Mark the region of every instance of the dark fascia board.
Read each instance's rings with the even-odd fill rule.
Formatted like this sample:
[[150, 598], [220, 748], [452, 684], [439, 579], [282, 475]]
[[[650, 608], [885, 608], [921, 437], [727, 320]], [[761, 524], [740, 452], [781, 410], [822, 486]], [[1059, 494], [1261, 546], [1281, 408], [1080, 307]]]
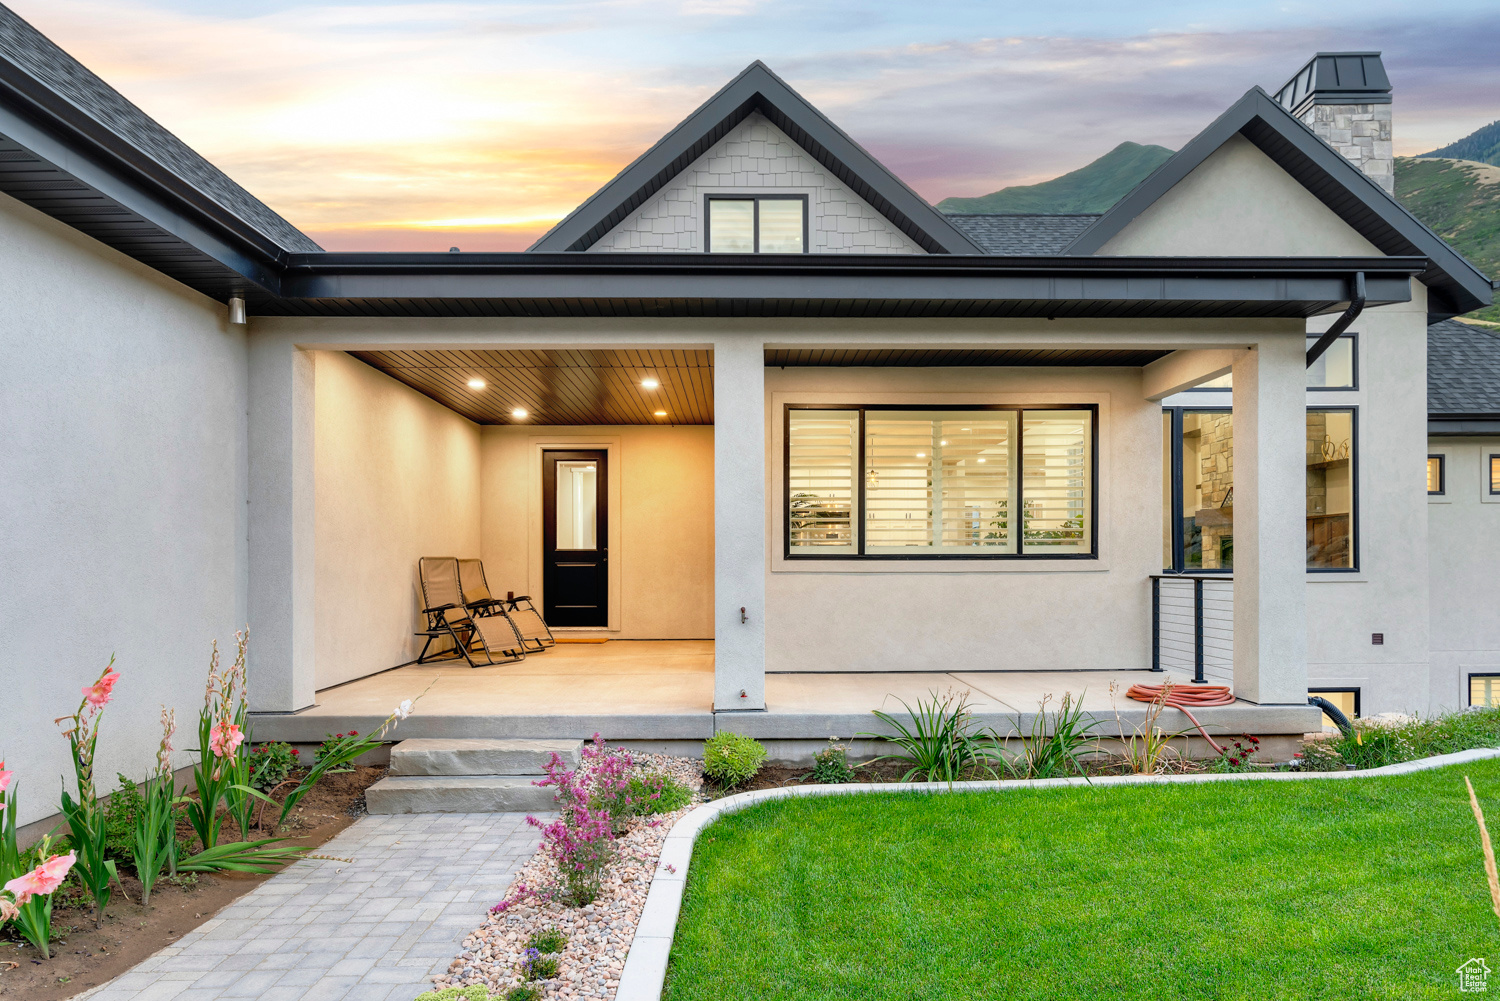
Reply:
[[211, 257], [262, 290], [276, 291], [284, 249], [211, 197], [174, 174], [4, 58], [0, 60], [0, 134], [121, 207], [160, 228], [162, 232]]
[[1490, 305], [1493, 294], [1490, 280], [1385, 192], [1381, 187], [1294, 117], [1259, 87], [1255, 87], [1176, 153], [1070, 244], [1064, 252], [1070, 255], [1093, 255], [1236, 134], [1242, 134], [1384, 253], [1400, 256], [1423, 256], [1430, 264], [1419, 277], [1430, 289], [1429, 323]]
[[1410, 279], [1426, 265], [1421, 258], [1252, 258], [1000, 257], [996, 255], [815, 255], [595, 254], [526, 252], [517, 254], [439, 254], [331, 253], [290, 255], [281, 291], [287, 300], [438, 300], [531, 299], [584, 300], [707, 299], [828, 301], [833, 300], [1055, 301], [1303, 303], [1312, 311], [1326, 311], [1349, 300], [1356, 272], [1366, 273], [1367, 300], [1371, 305], [1410, 301]]
[[1500, 414], [1429, 414], [1428, 431], [1429, 436], [1447, 437], [1464, 436], [1500, 436]]
[[985, 252], [758, 59], [529, 248], [534, 252], [581, 251], [586, 250], [753, 112], [760, 111], [789, 137], [930, 254], [979, 254]]

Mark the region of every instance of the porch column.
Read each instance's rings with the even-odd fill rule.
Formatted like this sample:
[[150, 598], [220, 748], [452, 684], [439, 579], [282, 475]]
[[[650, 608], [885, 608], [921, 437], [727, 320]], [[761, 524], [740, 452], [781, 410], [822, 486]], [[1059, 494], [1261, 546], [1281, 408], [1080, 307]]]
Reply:
[[725, 338], [714, 343], [714, 379], [715, 685], [714, 706], [717, 710], [765, 709], [765, 584], [766, 562], [764, 348], [758, 340]]
[[248, 602], [250, 631], [248, 681], [252, 709], [258, 712], [287, 712], [313, 705], [315, 695], [313, 611], [314, 605], [314, 362], [312, 354], [298, 349], [290, 339], [273, 334], [255, 335], [253, 328], [249, 341], [249, 471]]
[[1307, 694], [1306, 644], [1305, 463], [1306, 433], [1305, 338], [1301, 334], [1269, 337], [1234, 362], [1232, 372], [1234, 512], [1234, 632], [1233, 675], [1235, 695], [1258, 704], [1306, 704]]

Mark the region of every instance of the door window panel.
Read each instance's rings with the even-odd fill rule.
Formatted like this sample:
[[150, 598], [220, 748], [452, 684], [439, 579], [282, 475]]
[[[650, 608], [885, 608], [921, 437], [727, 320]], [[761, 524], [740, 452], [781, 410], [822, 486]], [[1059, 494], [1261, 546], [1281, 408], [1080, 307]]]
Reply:
[[561, 460], [556, 463], [556, 546], [557, 550], [588, 551], [597, 550], [597, 479], [595, 462], [580, 460]]

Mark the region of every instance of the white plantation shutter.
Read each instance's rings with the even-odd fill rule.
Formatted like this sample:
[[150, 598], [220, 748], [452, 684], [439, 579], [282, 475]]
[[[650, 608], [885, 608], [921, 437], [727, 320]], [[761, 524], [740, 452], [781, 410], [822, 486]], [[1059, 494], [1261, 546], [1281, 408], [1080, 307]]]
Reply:
[[1028, 411], [1023, 414], [1023, 528], [1022, 551], [1029, 554], [1049, 553], [1058, 554], [1091, 552], [1091, 413], [1087, 411]]
[[791, 552], [831, 554], [855, 553], [854, 512], [859, 416], [857, 411], [791, 410], [789, 416], [788, 533]]

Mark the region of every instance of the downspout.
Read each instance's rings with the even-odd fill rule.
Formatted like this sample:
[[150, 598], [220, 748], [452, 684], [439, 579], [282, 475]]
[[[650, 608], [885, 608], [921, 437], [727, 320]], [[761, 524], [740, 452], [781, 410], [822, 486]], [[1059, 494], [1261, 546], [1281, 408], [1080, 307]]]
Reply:
[[1307, 352], [1305, 366], [1309, 367], [1320, 358], [1338, 337], [1343, 334], [1363, 310], [1366, 300], [1366, 281], [1364, 272], [1357, 272], [1354, 281], [1354, 293], [1350, 300], [1348, 307], [1320, 337]]

